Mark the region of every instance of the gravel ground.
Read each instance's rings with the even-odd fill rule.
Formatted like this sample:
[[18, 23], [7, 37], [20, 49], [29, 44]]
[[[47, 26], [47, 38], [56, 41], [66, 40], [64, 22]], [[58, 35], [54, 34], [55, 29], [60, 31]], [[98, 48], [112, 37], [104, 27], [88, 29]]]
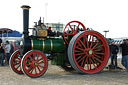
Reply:
[[24, 75], [19, 75], [15, 73], [11, 70], [9, 66], [1, 67], [0, 65], [0, 85], [128, 85], [128, 71], [127, 73], [121, 64], [120, 65], [120, 60], [118, 60], [119, 64], [119, 66], [123, 68], [123, 70], [111, 70], [105, 69], [101, 72], [97, 74], [90, 75], [86, 75], [78, 74], [76, 71], [70, 72], [65, 71], [59, 67], [54, 65], [49, 65], [47, 72], [42, 76], [38, 78], [29, 78], [28, 76]]

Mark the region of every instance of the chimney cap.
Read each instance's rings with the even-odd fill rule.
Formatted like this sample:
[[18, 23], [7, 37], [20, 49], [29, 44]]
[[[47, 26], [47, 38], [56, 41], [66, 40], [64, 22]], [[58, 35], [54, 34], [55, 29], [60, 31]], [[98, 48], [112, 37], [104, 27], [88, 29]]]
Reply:
[[31, 7], [27, 5], [24, 5], [20, 7], [23, 9], [30, 9]]

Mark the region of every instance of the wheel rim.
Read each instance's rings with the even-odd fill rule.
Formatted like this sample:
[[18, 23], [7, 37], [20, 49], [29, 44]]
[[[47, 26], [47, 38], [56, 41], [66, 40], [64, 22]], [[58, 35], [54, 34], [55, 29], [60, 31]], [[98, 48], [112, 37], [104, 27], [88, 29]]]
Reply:
[[78, 36], [74, 43], [72, 51], [73, 51], [73, 59], [76, 66], [76, 68], [75, 66], [76, 70], [82, 73], [84, 73], [93, 74], [101, 71], [106, 65], [108, 61], [109, 57], [109, 48], [107, 43], [105, 39], [100, 33], [93, 31], [87, 31], [89, 32], [84, 32]]
[[11, 61], [9, 61], [11, 69], [15, 72], [19, 74], [23, 74], [22, 70], [21, 69], [21, 55], [19, 50], [17, 50], [11, 55], [10, 60]]
[[30, 77], [38, 77], [42, 75], [46, 72], [48, 65], [47, 59], [45, 55], [39, 51], [31, 51], [27, 53], [26, 53], [22, 60], [22, 69], [24, 73]]
[[[86, 29], [86, 28], [81, 22], [77, 21], [72, 21], [68, 23], [65, 27], [63, 31], [63, 36], [64, 40], [68, 45], [69, 43], [70, 38], [69, 40], [68, 38], [69, 36], [72, 37], [76, 35], [80, 30], [83, 31], [87, 30]], [[71, 26], [76, 26], [74, 28]], [[79, 29], [80, 28], [82, 29]]]

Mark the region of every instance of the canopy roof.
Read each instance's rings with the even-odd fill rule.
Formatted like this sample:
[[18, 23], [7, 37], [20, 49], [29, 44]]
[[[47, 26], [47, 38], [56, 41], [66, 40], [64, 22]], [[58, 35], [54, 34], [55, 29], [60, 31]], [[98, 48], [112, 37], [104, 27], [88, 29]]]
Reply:
[[12, 33], [14, 31], [8, 28], [0, 28], [0, 34], [5, 33]]

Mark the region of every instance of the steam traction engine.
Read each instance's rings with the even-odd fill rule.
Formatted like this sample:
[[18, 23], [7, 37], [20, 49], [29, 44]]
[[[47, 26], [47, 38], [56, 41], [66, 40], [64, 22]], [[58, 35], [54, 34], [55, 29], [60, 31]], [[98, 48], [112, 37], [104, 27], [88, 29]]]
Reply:
[[21, 7], [23, 10], [23, 32], [24, 36], [20, 44], [20, 49], [16, 51], [11, 55], [10, 62], [10, 66], [13, 71], [19, 74], [21, 74], [23, 73], [30, 77], [38, 77], [42, 75], [46, 72], [48, 65], [48, 60], [51, 60], [51, 64], [57, 65], [60, 66], [67, 71], [75, 70], [79, 72], [79, 73], [88, 74], [94, 74], [99, 72], [106, 66], [109, 56], [109, 48], [105, 38], [99, 33], [95, 31], [90, 30], [86, 30], [85, 26], [80, 22], [78, 21], [73, 21], [69, 22], [63, 30], [63, 33], [59, 32], [52, 32], [52, 30], [50, 28], [48, 29], [45, 27], [43, 23], [42, 24], [40, 19], [37, 26], [37, 24], [35, 24], [35, 28], [30, 28], [33, 29], [33, 35], [29, 36], [29, 11], [30, 7], [25, 5]]

